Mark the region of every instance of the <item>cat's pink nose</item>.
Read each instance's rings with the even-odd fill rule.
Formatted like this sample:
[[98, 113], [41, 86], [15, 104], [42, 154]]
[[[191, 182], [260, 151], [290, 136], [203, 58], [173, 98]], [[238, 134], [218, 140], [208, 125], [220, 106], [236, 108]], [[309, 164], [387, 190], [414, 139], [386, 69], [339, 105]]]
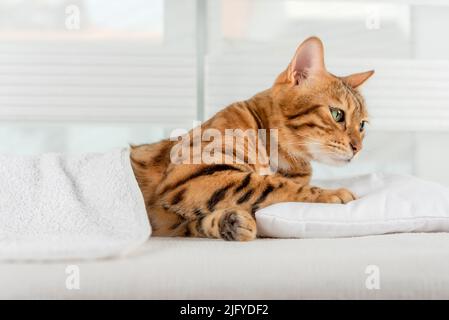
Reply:
[[350, 142], [350, 145], [353, 152], [355, 155], [359, 150], [360, 152], [361, 146], [361, 144], [355, 141], [351, 141], [353, 142]]

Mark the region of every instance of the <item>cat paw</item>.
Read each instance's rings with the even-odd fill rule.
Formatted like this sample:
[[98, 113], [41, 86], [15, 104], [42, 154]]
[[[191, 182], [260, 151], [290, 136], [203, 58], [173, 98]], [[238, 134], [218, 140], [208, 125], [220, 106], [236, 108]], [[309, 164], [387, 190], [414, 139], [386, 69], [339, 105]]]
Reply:
[[321, 195], [317, 198], [317, 202], [322, 203], [331, 203], [344, 204], [357, 199], [355, 195], [350, 191], [349, 190], [344, 188], [339, 188], [341, 189], [331, 190], [322, 190]]
[[228, 210], [224, 212], [220, 222], [220, 235], [222, 239], [229, 241], [249, 241], [255, 239], [257, 231], [256, 223], [254, 219], [248, 212], [239, 210]]

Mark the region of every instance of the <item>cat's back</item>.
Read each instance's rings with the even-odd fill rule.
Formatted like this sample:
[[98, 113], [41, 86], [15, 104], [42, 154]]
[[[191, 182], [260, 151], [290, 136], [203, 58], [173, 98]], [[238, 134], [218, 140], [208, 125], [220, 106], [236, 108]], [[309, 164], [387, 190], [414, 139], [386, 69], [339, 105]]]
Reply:
[[131, 147], [131, 152], [130, 157], [133, 170], [138, 183], [145, 197], [148, 199], [154, 191], [163, 178], [170, 163], [170, 150], [172, 147], [174, 142], [166, 139], [159, 142]]

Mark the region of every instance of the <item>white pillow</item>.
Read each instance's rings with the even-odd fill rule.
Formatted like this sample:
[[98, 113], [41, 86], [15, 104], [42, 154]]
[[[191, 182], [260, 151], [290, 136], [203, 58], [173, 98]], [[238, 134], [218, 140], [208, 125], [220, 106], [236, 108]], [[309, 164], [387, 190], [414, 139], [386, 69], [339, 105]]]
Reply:
[[260, 210], [256, 213], [259, 236], [283, 238], [325, 238], [363, 236], [405, 232], [449, 232], [449, 189], [440, 185], [410, 176], [385, 174], [372, 174], [343, 180], [322, 182], [315, 185], [331, 188], [347, 187], [361, 198], [346, 204], [296, 203], [292, 202], [275, 204]]

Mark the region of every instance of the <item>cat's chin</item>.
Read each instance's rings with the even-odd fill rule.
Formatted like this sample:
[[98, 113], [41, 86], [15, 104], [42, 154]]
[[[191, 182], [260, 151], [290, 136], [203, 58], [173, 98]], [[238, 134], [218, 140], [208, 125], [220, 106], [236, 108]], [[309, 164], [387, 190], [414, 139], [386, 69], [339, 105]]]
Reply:
[[335, 158], [324, 157], [315, 159], [314, 160], [320, 163], [332, 166], [341, 167], [346, 165], [350, 163], [352, 159], [353, 158], [346, 159], [348, 158]]
[[340, 167], [349, 164], [354, 157], [353, 155], [345, 154], [338, 153], [325, 150], [323, 150], [311, 144], [308, 149], [312, 157], [312, 160], [320, 163], [332, 166]]

